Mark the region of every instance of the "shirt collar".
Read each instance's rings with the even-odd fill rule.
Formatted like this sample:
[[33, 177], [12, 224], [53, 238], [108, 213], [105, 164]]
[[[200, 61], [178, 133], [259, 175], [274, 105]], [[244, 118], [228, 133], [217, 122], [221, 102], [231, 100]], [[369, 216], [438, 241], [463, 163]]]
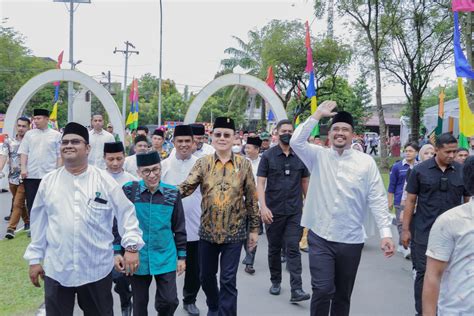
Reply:
[[[235, 154], [231, 152], [231, 157], [229, 161], [231, 161], [234, 166], [235, 166], [235, 160], [236, 156]], [[214, 163], [215, 163], [219, 160], [220, 162], [220, 159], [217, 154], [217, 152], [215, 152], [214, 155]]]
[[[437, 168], [441, 170], [441, 169], [438, 165], [435, 159], [435, 157], [433, 157], [426, 161], [427, 165], [428, 163], [428, 168], [432, 169], [433, 168]], [[452, 162], [451, 164], [447, 166], [446, 170], [451, 169], [455, 170], [455, 166]]]
[[339, 155], [339, 154], [331, 145], [330, 150], [332, 153], [334, 155], [338, 157], [345, 157], [351, 155], [353, 152], [354, 154], [354, 149], [351, 148], [345, 149], [344, 150], [342, 154], [343, 155]]
[[[284, 153], [280, 145], [279, 144], [274, 147], [276, 147], [275, 151], [276, 149], [276, 153], [277, 157], [279, 155], [284, 155]], [[290, 146], [290, 155], [294, 155], [294, 153], [292, 149], [291, 148]]]
[[99, 133], [98, 131], [97, 133], [95, 129], [92, 129], [92, 132], [93, 134], [102, 135], [104, 131], [103, 128]]
[[139, 181], [139, 185], [140, 193], [142, 193], [146, 191], [148, 191], [153, 194], [157, 193], [156, 192], [160, 192], [163, 196], [163, 191], [162, 182], [160, 181], [159, 185], [156, 190], [155, 192], [151, 192], [146, 185], [143, 179]]

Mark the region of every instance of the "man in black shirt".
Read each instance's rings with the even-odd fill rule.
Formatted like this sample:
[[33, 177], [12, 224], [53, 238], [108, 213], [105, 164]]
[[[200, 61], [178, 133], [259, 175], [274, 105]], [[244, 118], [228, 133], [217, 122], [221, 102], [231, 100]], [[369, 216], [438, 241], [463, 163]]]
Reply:
[[[418, 314], [422, 316], [422, 305], [421, 298], [426, 266], [426, 253], [429, 234], [432, 226], [436, 219], [444, 212], [461, 204], [464, 196], [464, 202], [468, 202], [470, 198], [469, 194], [464, 187], [462, 176], [462, 165], [454, 161], [457, 148], [457, 139], [449, 133], [444, 133], [437, 138], [435, 148], [436, 155], [413, 168], [407, 183], [407, 196], [404, 213], [402, 231], [402, 244], [407, 249], [411, 241], [411, 252], [413, 256], [416, 275], [414, 287], [415, 297], [415, 307]], [[413, 220], [413, 236], [411, 235], [410, 228]], [[414, 213], [416, 204], [416, 213]]]
[[309, 181], [309, 172], [305, 165], [290, 148], [289, 143], [293, 130], [293, 126], [290, 120], [282, 120], [276, 125], [280, 144], [269, 149], [262, 155], [257, 174], [257, 189], [261, 211], [262, 220], [266, 225], [266, 229], [268, 241], [268, 259], [272, 285], [269, 292], [274, 295], [280, 295], [281, 271], [281, 250], [284, 241], [286, 245], [287, 263], [290, 274], [291, 296], [290, 302], [296, 302], [310, 299], [310, 295], [303, 291], [301, 275], [302, 271], [301, 256], [299, 249], [299, 242], [302, 236], [303, 229], [300, 225], [303, 203], [303, 194], [306, 194]]

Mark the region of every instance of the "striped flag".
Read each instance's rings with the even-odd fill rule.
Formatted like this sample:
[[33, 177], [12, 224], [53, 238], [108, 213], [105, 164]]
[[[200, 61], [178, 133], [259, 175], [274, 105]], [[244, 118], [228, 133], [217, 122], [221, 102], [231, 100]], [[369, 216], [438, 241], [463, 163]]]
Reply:
[[467, 97], [465, 91], [462, 78], [468, 78], [474, 81], [474, 72], [471, 66], [468, 62], [462, 50], [460, 40], [460, 31], [459, 26], [458, 13], [454, 11], [454, 48], [455, 66], [458, 83], [459, 109], [460, 109], [459, 116], [459, 146], [465, 148], [469, 148], [469, 143], [468, 138], [474, 136], [474, 115], [468, 105]]
[[[317, 99], [316, 94], [315, 81], [313, 61], [310, 35], [309, 28], [309, 24], [307, 20], [305, 24], [306, 28], [306, 34], [305, 43], [307, 54], [307, 62], [305, 72], [309, 73], [309, 80], [308, 85], [306, 91], [306, 95], [311, 101], [311, 115], [317, 110]], [[319, 124], [311, 131], [311, 136], [319, 136]], [[299, 116], [298, 119], [299, 121]]]
[[127, 118], [126, 125], [127, 126], [132, 130], [137, 128], [138, 126], [138, 114], [139, 110], [138, 97], [138, 79], [133, 79], [129, 97], [129, 98], [131, 105], [131, 109], [129, 114]]
[[[266, 82], [269, 87], [276, 93], [275, 86], [275, 82], [273, 70], [271, 65], [268, 68]], [[267, 120], [270, 121], [274, 121], [275, 119], [274, 115], [271, 108], [270, 107], [268, 114]]]
[[[51, 122], [53, 128], [57, 128], [58, 112], [58, 101], [59, 95], [60, 81], [57, 81], [52, 84], [55, 86], [53, 111], [52, 109], [49, 119], [53, 122]], [[56, 69], [60, 69], [63, 59], [63, 55], [64, 51], [61, 51], [61, 52], [58, 57], [58, 61], [56, 65]]]

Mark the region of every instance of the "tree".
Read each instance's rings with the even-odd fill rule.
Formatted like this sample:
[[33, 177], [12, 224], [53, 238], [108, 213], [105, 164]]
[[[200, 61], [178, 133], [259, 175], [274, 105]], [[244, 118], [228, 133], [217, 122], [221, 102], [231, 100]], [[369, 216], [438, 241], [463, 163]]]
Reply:
[[[25, 46], [23, 36], [12, 28], [5, 26], [6, 22], [4, 20], [0, 26], [0, 112], [5, 113], [14, 96], [25, 83], [34, 76], [44, 71], [55, 68], [55, 63], [52, 59], [36, 57], [31, 55], [31, 51]], [[33, 108], [42, 107], [52, 108], [54, 96], [54, 87], [49, 85], [37, 92], [30, 101], [26, 109], [26, 114], [31, 115]]]
[[359, 50], [367, 51], [371, 54], [375, 76], [376, 98], [376, 107], [379, 120], [379, 125], [381, 142], [381, 157], [380, 164], [382, 168], [388, 169], [387, 132], [383, 111], [381, 95], [381, 54], [389, 38], [389, 33], [393, 27], [397, 25], [399, 17], [397, 13], [397, 8], [401, 0], [371, 0], [367, 1], [355, 0], [338, 0], [338, 7], [339, 12], [351, 18], [353, 24], [359, 31], [362, 36], [357, 46]]
[[437, 2], [422, 0], [411, 0], [400, 3], [400, 8], [393, 8], [393, 14], [399, 14], [399, 22], [391, 28], [390, 37], [392, 39], [391, 44], [384, 47], [384, 52], [381, 56], [382, 65], [388, 72], [402, 84], [407, 98], [410, 112], [411, 140], [419, 139], [421, 109], [423, 96], [436, 69], [451, 59], [453, 54], [452, 44], [453, 24], [451, 14], [448, 10], [443, 10]]
[[[231, 69], [238, 65], [264, 80], [267, 68], [273, 65], [278, 93], [277, 94], [286, 109], [291, 100], [296, 96], [302, 96], [298, 99], [297, 106], [292, 108], [298, 114], [309, 108], [310, 100], [305, 97], [308, 75], [304, 73], [306, 62], [305, 33], [304, 25], [298, 21], [287, 21], [273, 20], [261, 29], [249, 32], [249, 42], [244, 42], [241, 38], [236, 38], [240, 48], [230, 48], [225, 51], [233, 56], [222, 61], [225, 69]], [[349, 64], [351, 57], [351, 49], [335, 40], [327, 39], [313, 39], [313, 60], [315, 60], [315, 75], [318, 97], [330, 94], [335, 87], [335, 78]], [[328, 78], [331, 78], [332, 85], [319, 85]]]

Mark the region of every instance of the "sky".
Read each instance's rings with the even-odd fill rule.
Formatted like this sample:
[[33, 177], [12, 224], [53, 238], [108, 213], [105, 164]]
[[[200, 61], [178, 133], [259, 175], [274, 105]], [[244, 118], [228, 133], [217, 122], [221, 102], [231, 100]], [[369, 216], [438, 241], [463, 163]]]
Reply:
[[[223, 51], [229, 47], [236, 47], [237, 43], [231, 36], [238, 36], [246, 42], [248, 30], [262, 27], [273, 19], [290, 20], [297, 19], [311, 22], [311, 34], [316, 35], [326, 33], [326, 19], [314, 20], [312, 0], [239, 0], [189, 1], [177, 0], [169, 1], [163, 0], [163, 61], [162, 70], [163, 78], [173, 79], [181, 92], [187, 84], [191, 91], [197, 92], [214, 78], [215, 74], [221, 69], [220, 61], [228, 56]], [[114, 49], [125, 49], [124, 41], [132, 42], [140, 54], [129, 57], [128, 84], [134, 76], [138, 78], [148, 72], [158, 76], [159, 70], [159, 37], [160, 15], [159, 0], [91, 0], [93, 3], [77, 5], [74, 15], [74, 61], [83, 60], [76, 68], [98, 80], [106, 81], [101, 73], [111, 71], [113, 81], [124, 82], [124, 55], [120, 53], [114, 54]], [[25, 36], [25, 43], [35, 56], [50, 57], [56, 60], [60, 52], [64, 50], [63, 68], [69, 68], [69, 15], [66, 4], [45, 0], [0, 0], [0, 19], [8, 18], [6, 25], [13, 27]], [[401, 85], [388, 83], [383, 88], [383, 102], [387, 103], [405, 100]], [[347, 36], [346, 27], [339, 18], [335, 21], [335, 36]], [[438, 73], [438, 77], [431, 86], [436, 86], [450, 76], [453, 70], [449, 69]], [[350, 81], [354, 80], [358, 73], [358, 66], [354, 63], [346, 74]]]

